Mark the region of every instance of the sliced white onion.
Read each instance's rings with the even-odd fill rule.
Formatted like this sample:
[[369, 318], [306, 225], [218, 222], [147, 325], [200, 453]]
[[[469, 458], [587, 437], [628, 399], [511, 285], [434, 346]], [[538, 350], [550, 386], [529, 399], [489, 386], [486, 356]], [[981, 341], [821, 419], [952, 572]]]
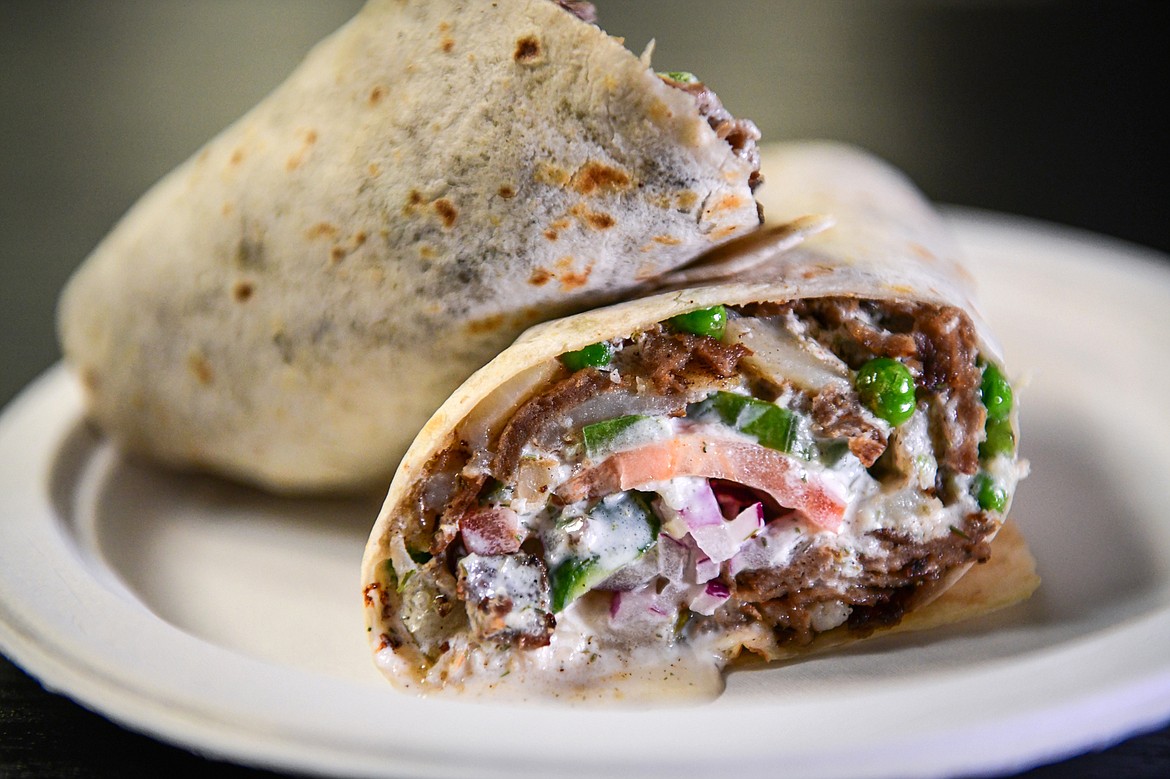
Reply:
[[752, 537], [765, 526], [764, 506], [760, 501], [746, 508], [727, 524], [727, 531], [733, 541], [740, 544]]
[[719, 576], [720, 570], [720, 562], [715, 561], [703, 553], [696, 556], [692, 571], [692, 582], [699, 584], [704, 584]]
[[715, 610], [729, 599], [730, 594], [728, 588], [720, 582], [712, 581], [695, 588], [696, 592], [690, 601], [689, 608], [696, 613], [709, 616], [713, 614]]
[[765, 319], [742, 317], [728, 320], [726, 331], [727, 337], [748, 347], [752, 353], [744, 357], [745, 364], [779, 384], [790, 383], [802, 389], [815, 393], [831, 384], [849, 384], [849, 371], [844, 362], [810, 338], [803, 338], [789, 330], [779, 318], [774, 317]]
[[610, 604], [610, 620], [613, 627], [620, 628], [651, 624], [659, 624], [673, 619], [673, 607], [668, 603], [662, 602], [654, 586], [647, 586], [636, 590], [614, 592]]
[[669, 581], [678, 582], [683, 581], [685, 578], [692, 549], [684, 542], [673, 538], [665, 534], [660, 534], [658, 542], [658, 573]]

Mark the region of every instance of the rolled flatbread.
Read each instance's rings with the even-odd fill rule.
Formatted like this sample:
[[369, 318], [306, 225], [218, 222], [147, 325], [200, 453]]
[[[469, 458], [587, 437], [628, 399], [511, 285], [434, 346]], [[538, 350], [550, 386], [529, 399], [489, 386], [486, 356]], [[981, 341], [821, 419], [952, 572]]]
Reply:
[[675, 278], [710, 281], [535, 326], [462, 386], [428, 422], [404, 459], [371, 534], [362, 565], [368, 629], [377, 664], [396, 685], [418, 690], [549, 690], [558, 695], [595, 695], [635, 679], [710, 679], [737, 658], [776, 660], [898, 629], [943, 624], [1026, 598], [1039, 582], [1021, 534], [1004, 528], [1013, 494], [1027, 467], [1018, 457], [1017, 406], [998, 347], [972, 303], [970, 281], [937, 214], [903, 175], [860, 150], [833, 143], [778, 146], [765, 153], [763, 171], [777, 194], [765, 207], [787, 222], [725, 247]]
[[316, 46], [283, 85], [145, 194], [70, 280], [59, 306], [59, 329], [65, 358], [82, 380], [91, 417], [123, 447], [180, 466], [208, 469], [279, 491], [338, 490], [386, 484], [406, 447], [437, 405], [530, 324], [608, 301], [758, 224], [756, 128], [729, 115], [710, 91], [688, 74], [659, 74], [592, 23], [588, 4], [545, 0], [371, 0], [354, 19]]

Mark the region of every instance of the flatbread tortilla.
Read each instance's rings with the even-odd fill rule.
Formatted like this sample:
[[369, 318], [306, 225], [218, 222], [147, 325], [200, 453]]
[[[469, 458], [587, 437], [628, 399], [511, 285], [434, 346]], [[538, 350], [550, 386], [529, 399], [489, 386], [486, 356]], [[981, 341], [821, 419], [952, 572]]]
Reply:
[[385, 485], [406, 446], [445, 396], [531, 324], [605, 302], [759, 224], [751, 138], [737, 150], [688, 90], [669, 83], [615, 39], [550, 0], [371, 0], [354, 19], [316, 46], [285, 83], [145, 194], [71, 278], [59, 306], [59, 329], [65, 358], [83, 383], [91, 417], [124, 448], [182, 467], [210, 470], [278, 491], [346, 490]]

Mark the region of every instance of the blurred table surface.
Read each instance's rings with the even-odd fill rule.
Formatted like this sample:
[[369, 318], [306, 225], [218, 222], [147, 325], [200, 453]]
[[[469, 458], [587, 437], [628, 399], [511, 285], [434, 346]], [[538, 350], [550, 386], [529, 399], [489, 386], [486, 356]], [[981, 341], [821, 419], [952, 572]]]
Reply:
[[[0, 777], [7, 779], [28, 779], [46, 777], [127, 777], [145, 775], [215, 776], [230, 779], [258, 779], [291, 775], [208, 759], [124, 729], [62, 696], [45, 691], [38, 682], [0, 655]], [[1170, 776], [1170, 726], [1150, 733], [1136, 735], [1112, 747], [1033, 768], [1016, 776], [1028, 779], [1078, 779], [1088, 777], [1108, 777], [1112, 779], [1163, 779]]]

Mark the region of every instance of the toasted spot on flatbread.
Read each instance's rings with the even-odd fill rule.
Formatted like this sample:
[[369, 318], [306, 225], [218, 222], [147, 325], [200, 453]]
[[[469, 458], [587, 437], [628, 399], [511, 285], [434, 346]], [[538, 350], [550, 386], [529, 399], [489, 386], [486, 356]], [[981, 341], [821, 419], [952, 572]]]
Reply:
[[303, 163], [309, 152], [318, 139], [318, 135], [316, 130], [310, 129], [301, 131], [302, 139], [301, 146], [286, 158], [286, 170], [293, 171], [299, 168]]
[[534, 35], [527, 35], [517, 39], [513, 55], [513, 59], [518, 63], [526, 65], [536, 64], [543, 60], [543, 52], [540, 40]]
[[527, 281], [534, 286], [541, 286], [543, 285], [553, 278], [553, 274], [545, 268], [535, 268]]
[[740, 230], [739, 226], [732, 224], [721, 227], [712, 230], [708, 235], [709, 240], [721, 240], [734, 234]]
[[684, 190], [677, 195], [675, 199], [675, 206], [681, 210], [690, 210], [698, 203], [699, 199], [698, 193], [691, 190]]
[[736, 210], [743, 206], [744, 200], [740, 195], [732, 193], [728, 193], [723, 195], [713, 204], [707, 208], [704, 215], [708, 217], [723, 212]]
[[589, 212], [585, 218], [587, 223], [596, 230], [603, 230], [611, 228], [616, 224], [616, 220], [610, 214], [602, 212]]
[[408, 192], [407, 200], [403, 207], [403, 215], [411, 215], [421, 206], [426, 202], [424, 196], [418, 191], [413, 189]]
[[589, 263], [582, 269], [573, 268], [575, 262], [573, 256], [566, 256], [559, 259], [556, 264], [556, 275], [563, 291], [569, 292], [586, 285], [591, 274], [593, 265]]
[[654, 100], [650, 106], [649, 111], [650, 116], [656, 123], [663, 123], [671, 118], [673, 114], [668, 105], [664, 102], [660, 100]]
[[599, 230], [604, 230], [613, 227], [616, 223], [616, 219], [610, 214], [603, 212], [590, 210], [584, 203], [579, 203], [570, 208], [570, 214], [585, 224], [594, 229]]
[[505, 184], [500, 186], [497, 192], [501, 198], [508, 199], [515, 197], [516, 191], [514, 187]]
[[245, 280], [237, 281], [232, 290], [232, 296], [234, 300], [241, 303], [246, 302], [253, 296], [255, 289], [253, 282]]
[[83, 366], [80, 371], [80, 380], [82, 385], [87, 392], [94, 395], [99, 389], [101, 384], [100, 375], [97, 369], [92, 366]]
[[[647, 262], [640, 266], [635, 273], [635, 280], [640, 281], [644, 281], [653, 278], [663, 271], [656, 262]], [[647, 252], [658, 249], [653, 244], [649, 244], [642, 249]]]
[[[570, 227], [572, 223], [567, 217], [562, 217], [551, 222], [549, 226], [542, 234], [550, 241], [556, 241], [560, 233]], [[574, 213], [572, 208], [569, 213]]]
[[[368, 236], [367, 232], [363, 230], [357, 230], [346, 243], [338, 243], [333, 245], [330, 250], [330, 260], [333, 264], [339, 262], [366, 243]], [[337, 231], [334, 231], [331, 236], [335, 235]]]
[[571, 178], [571, 186], [579, 193], [585, 195], [620, 192], [630, 187], [631, 181], [629, 174], [620, 169], [598, 161], [589, 161], [576, 171]]
[[439, 49], [445, 53], [451, 53], [455, 47], [455, 40], [450, 34], [452, 27], [451, 23], [446, 21], [441, 21], [438, 26], [438, 30], [440, 35]]
[[651, 240], [658, 244], [667, 245], [677, 245], [683, 242], [682, 240], [674, 236], [668, 235], [654, 235]]
[[908, 247], [912, 253], [926, 261], [930, 262], [934, 262], [938, 259], [936, 255], [923, 245], [916, 242], [909, 242]]
[[265, 265], [264, 246], [262, 242], [247, 236], [242, 236], [238, 242], [234, 258], [236, 265], [241, 268], [260, 268]]
[[478, 334], [494, 332], [498, 330], [505, 324], [506, 318], [505, 314], [497, 314], [479, 319], [470, 321], [467, 326], [467, 332]]
[[533, 176], [538, 182], [559, 187], [564, 187], [570, 182], [571, 178], [569, 172], [560, 167], [547, 162], [541, 161], [537, 166]]
[[189, 356], [187, 362], [188, 369], [199, 383], [205, 386], [211, 385], [214, 380], [214, 373], [210, 364], [205, 356], [198, 353], [194, 353]]
[[385, 87], [379, 84], [374, 86], [368, 95], [367, 102], [371, 107], [378, 105], [386, 95], [387, 91]]
[[445, 226], [449, 228], [454, 225], [458, 215], [458, 212], [453, 203], [449, 200], [445, 198], [441, 198], [434, 201], [433, 206]]
[[229, 164], [231, 167], [235, 167], [241, 164], [245, 157], [245, 153], [242, 147], [238, 147], [234, 149], [229, 157]]
[[808, 268], [801, 272], [801, 277], [806, 280], [809, 280], [832, 273], [832, 269], [823, 265], [817, 265]]
[[335, 237], [339, 231], [339, 227], [327, 222], [318, 222], [309, 228], [305, 234], [309, 240], [313, 240], [327, 237], [330, 238]]
[[305, 159], [308, 155], [311, 148], [317, 141], [317, 130], [308, 130], [303, 132], [303, 136], [301, 140], [301, 147], [290, 154], [284, 161], [284, 169], [291, 173], [301, 166]]
[[363, 602], [365, 606], [370, 607], [374, 605], [375, 601], [371, 594], [372, 591], [376, 591], [380, 589], [380, 585], [376, 583], [366, 585], [363, 589]]

